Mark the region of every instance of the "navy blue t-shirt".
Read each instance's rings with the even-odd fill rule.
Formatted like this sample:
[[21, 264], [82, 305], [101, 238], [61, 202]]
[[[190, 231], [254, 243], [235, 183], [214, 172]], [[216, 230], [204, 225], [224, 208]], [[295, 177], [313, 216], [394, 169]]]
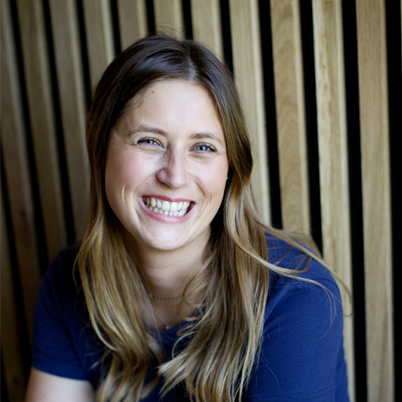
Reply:
[[[339, 290], [329, 271], [313, 259], [308, 270], [300, 276], [317, 282], [325, 287], [271, 273], [270, 286], [266, 310], [261, 354], [254, 370], [243, 401], [273, 401], [348, 402], [347, 381], [343, 347], [343, 314]], [[36, 306], [33, 333], [32, 364], [36, 369], [62, 377], [89, 381], [95, 389], [99, 386], [102, 370], [107, 364], [102, 361], [103, 347], [91, 327], [83, 298], [73, 277], [73, 263], [78, 250], [77, 246], [62, 250], [51, 264], [41, 284]], [[270, 235], [267, 241], [270, 262], [285, 268], [303, 268], [306, 258], [301, 251]], [[177, 332], [183, 325], [159, 333], [167, 356], [170, 356], [172, 347], [177, 339]], [[166, 396], [163, 401], [189, 401], [184, 388], [179, 385]], [[149, 402], [158, 402], [161, 382], [144, 401]]]

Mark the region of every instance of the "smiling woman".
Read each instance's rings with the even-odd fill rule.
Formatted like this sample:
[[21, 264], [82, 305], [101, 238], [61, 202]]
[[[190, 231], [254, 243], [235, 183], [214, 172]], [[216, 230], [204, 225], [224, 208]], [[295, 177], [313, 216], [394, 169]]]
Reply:
[[263, 225], [255, 209], [250, 181], [253, 163], [250, 142], [238, 96], [230, 73], [217, 58], [200, 44], [188, 40], [180, 41], [164, 36], [153, 36], [139, 41], [118, 56], [106, 70], [95, 91], [87, 122], [87, 143], [91, 169], [91, 219], [82, 243], [62, 251], [53, 262], [43, 281], [37, 302], [33, 341], [33, 367], [28, 390], [27, 401], [139, 401], [191, 401], [201, 402], [268, 401], [348, 401], [346, 373], [342, 342], [342, 308], [338, 287], [324, 263], [306, 247], [283, 233]]
[[133, 249], [171, 250], [181, 260], [187, 255], [197, 255], [201, 251], [206, 249], [210, 234], [210, 223], [217, 212], [222, 202], [229, 168], [224, 135], [218, 114], [208, 91], [201, 86], [182, 80], [170, 79], [151, 84], [145, 91], [134, 98], [112, 131], [109, 143], [105, 174], [105, 188], [108, 201], [113, 211], [126, 230], [128, 241]]

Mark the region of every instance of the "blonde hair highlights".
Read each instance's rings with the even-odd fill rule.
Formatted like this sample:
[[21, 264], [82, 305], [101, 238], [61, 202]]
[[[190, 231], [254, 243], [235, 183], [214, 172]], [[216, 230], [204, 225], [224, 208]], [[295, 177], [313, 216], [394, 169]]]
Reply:
[[[295, 275], [296, 271], [278, 267], [268, 262], [265, 232], [270, 232], [305, 251], [307, 269], [309, 259], [316, 256], [282, 233], [266, 227], [260, 223], [254, 204], [250, 183], [253, 162], [248, 134], [238, 96], [229, 72], [215, 56], [197, 43], [190, 41], [179, 41], [168, 37], [158, 36], [139, 41], [116, 58], [108, 68], [97, 87], [88, 116], [87, 141], [91, 170], [91, 218], [76, 260], [92, 327], [105, 348], [105, 364], [104, 377], [95, 398], [99, 402], [138, 401], [150, 392], [162, 377], [164, 394], [180, 383], [184, 383], [189, 394], [196, 402], [233, 402], [243, 395], [253, 369], [258, 359], [264, 322], [264, 314], [269, 286], [269, 270], [290, 276]], [[189, 344], [182, 350], [175, 348], [171, 360], [166, 361], [157, 336], [144, 326], [139, 307], [149, 302], [144, 281], [129, 255], [123, 239], [121, 225], [108, 205], [104, 187], [104, 174], [109, 134], [130, 101], [134, 96], [153, 82], [162, 79], [183, 79], [201, 85], [209, 91], [215, 103], [226, 137], [230, 171], [223, 202], [211, 225], [210, 242], [202, 268], [187, 286], [182, 306], [191, 301], [192, 295], [201, 293], [205, 295], [196, 317], [188, 318], [188, 325], [180, 332], [176, 347], [183, 341]], [[149, 383], [145, 383], [148, 369], [154, 359], [158, 363], [158, 373]]]

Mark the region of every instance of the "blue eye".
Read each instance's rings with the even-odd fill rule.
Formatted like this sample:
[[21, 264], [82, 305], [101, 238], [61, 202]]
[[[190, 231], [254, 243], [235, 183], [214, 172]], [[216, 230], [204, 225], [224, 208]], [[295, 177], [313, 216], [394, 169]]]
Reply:
[[201, 152], [216, 152], [215, 148], [207, 144], [199, 144], [201, 145], [197, 145], [194, 149]]
[[158, 143], [155, 139], [149, 138], [143, 138], [139, 140], [138, 140], [137, 144], [156, 145], [158, 145]]

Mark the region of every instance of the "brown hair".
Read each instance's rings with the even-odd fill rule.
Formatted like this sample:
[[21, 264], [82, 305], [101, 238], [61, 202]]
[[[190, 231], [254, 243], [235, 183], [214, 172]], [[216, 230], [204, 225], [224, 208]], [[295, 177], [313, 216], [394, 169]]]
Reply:
[[[198, 402], [210, 402], [233, 401], [242, 394], [246, 386], [259, 349], [269, 282], [269, 269], [288, 275], [296, 273], [268, 263], [264, 231], [269, 231], [293, 244], [298, 245], [282, 234], [261, 224], [254, 205], [250, 183], [253, 162], [250, 141], [236, 89], [229, 71], [209, 50], [192, 40], [181, 41], [165, 36], [152, 36], [139, 41], [119, 55], [106, 70], [95, 91], [87, 122], [87, 141], [91, 171], [91, 209], [90, 221], [77, 258], [84, 293], [93, 328], [105, 346], [105, 354], [109, 356], [110, 363], [97, 395], [97, 401], [137, 401], [151, 390], [162, 375], [165, 382], [163, 390], [167, 391], [180, 382], [184, 382], [189, 393]], [[187, 286], [184, 301], [196, 292], [203, 291], [205, 295], [200, 314], [187, 330], [181, 333], [181, 339], [189, 337], [188, 345], [166, 363], [157, 338], [143, 324], [138, 306], [146, 301], [148, 296], [140, 276], [126, 250], [118, 221], [107, 202], [104, 185], [104, 176], [109, 135], [130, 100], [154, 82], [162, 79], [180, 79], [203, 86], [212, 96], [225, 134], [230, 171], [223, 202], [211, 225], [210, 252], [201, 270]], [[149, 383], [144, 383], [152, 355], [159, 363], [158, 375]]]

